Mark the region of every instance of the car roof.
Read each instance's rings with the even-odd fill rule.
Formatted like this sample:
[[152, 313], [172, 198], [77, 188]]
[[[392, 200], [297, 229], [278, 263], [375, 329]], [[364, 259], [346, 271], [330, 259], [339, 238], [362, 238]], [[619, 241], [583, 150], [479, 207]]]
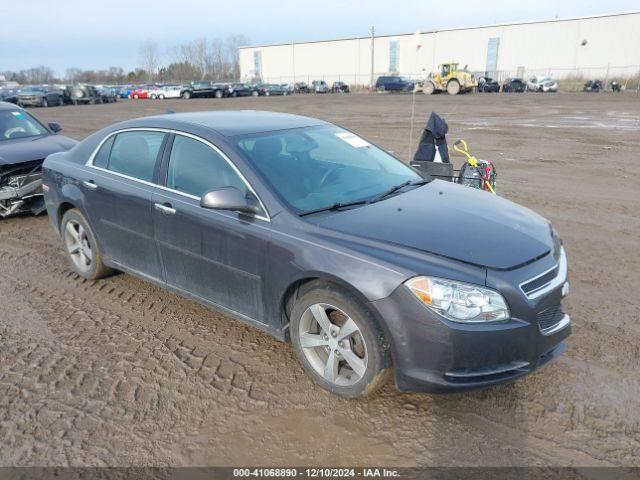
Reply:
[[276, 112], [247, 110], [227, 111], [215, 111], [176, 113], [143, 118], [126, 122], [121, 126], [145, 126], [154, 127], [153, 123], [172, 124], [177, 128], [182, 124], [186, 126], [195, 125], [212, 130], [224, 136], [232, 136], [266, 132], [323, 125], [328, 125], [328, 122], [313, 118], [290, 114]]
[[12, 103], [0, 101], [0, 110], [20, 110], [20, 107], [19, 107]]

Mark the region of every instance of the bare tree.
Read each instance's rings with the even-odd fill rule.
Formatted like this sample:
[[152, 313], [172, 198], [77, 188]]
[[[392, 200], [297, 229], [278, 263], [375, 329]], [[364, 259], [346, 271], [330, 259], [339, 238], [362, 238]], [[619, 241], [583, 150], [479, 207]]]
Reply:
[[157, 44], [151, 40], [147, 40], [139, 47], [139, 61], [142, 70], [146, 71], [148, 75], [147, 81], [153, 81], [159, 66], [159, 57]]
[[239, 35], [233, 35], [228, 38], [226, 43], [227, 55], [230, 60], [231, 73], [234, 79], [240, 79], [239, 51], [239, 47], [249, 44], [248, 38], [241, 34]]

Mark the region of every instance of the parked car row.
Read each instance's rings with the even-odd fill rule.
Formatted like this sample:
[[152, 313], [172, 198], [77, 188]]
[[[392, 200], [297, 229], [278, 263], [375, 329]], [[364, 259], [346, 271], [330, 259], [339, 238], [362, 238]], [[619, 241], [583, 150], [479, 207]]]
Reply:
[[253, 96], [285, 96], [290, 94], [313, 93], [350, 93], [350, 87], [346, 82], [336, 81], [330, 86], [323, 80], [315, 80], [309, 86], [306, 82], [286, 83], [262, 83], [254, 84], [239, 82], [218, 82], [203, 80], [184, 85], [178, 84], [148, 85], [121, 87], [112, 87], [117, 90], [117, 95], [122, 98], [136, 99], [156, 99], [179, 98], [187, 99], [196, 98], [219, 98]]
[[[558, 92], [558, 82], [549, 76], [533, 76], [526, 80], [516, 77], [508, 78], [501, 83], [498, 81], [487, 76], [478, 77], [476, 91], [483, 93], [505, 92], [506, 93], [520, 93], [528, 91], [539, 92]], [[396, 75], [385, 75], [377, 78], [375, 85], [375, 89], [378, 93], [391, 92], [413, 92], [434, 93], [433, 90], [428, 90], [424, 88], [424, 82], [414, 81], [402, 76]], [[583, 90], [587, 92], [596, 92], [604, 89], [603, 81], [597, 80], [589, 80], [584, 86]], [[621, 91], [620, 85], [615, 81], [610, 83], [609, 88], [613, 91]], [[334, 86], [339, 83], [344, 82], [336, 82]]]
[[0, 101], [11, 103], [25, 107], [43, 107], [60, 106], [70, 104], [76, 105], [81, 104], [94, 104], [111, 103], [117, 101], [117, 95], [112, 89], [83, 84], [77, 84], [73, 85], [32, 85], [8, 89], [0, 89]]

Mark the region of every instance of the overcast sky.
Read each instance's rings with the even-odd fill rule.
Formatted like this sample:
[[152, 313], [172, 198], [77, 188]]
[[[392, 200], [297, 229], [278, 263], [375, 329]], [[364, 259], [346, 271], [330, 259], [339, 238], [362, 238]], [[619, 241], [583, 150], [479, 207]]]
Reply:
[[117, 0], [102, 1], [72, 0], [0, 0], [0, 71], [21, 69], [41, 65], [51, 66], [61, 75], [67, 67], [99, 69], [115, 66], [131, 69], [137, 65], [139, 45], [148, 38], [159, 44], [162, 63], [170, 63], [172, 46], [200, 37], [212, 38], [240, 34], [245, 35], [252, 44], [277, 43], [368, 35], [369, 25], [374, 25], [378, 34], [391, 34], [516, 21], [538, 20], [640, 10], [640, 0], [530, 0], [440, 1], [424, 0], [264, 0], [218, 1], [177, 0], [140, 2]]

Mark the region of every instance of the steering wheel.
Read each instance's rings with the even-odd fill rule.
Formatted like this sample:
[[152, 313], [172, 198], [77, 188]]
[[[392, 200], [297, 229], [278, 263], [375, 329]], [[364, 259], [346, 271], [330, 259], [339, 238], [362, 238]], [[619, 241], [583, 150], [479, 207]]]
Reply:
[[22, 127], [15, 127], [7, 130], [6, 130], [4, 134], [5, 138], [9, 139], [13, 138], [14, 134], [22, 133], [26, 133], [26, 130]]
[[319, 183], [320, 187], [324, 186], [325, 182], [334, 174], [345, 168], [345, 166], [344, 165], [340, 165], [329, 169], [322, 177]]

